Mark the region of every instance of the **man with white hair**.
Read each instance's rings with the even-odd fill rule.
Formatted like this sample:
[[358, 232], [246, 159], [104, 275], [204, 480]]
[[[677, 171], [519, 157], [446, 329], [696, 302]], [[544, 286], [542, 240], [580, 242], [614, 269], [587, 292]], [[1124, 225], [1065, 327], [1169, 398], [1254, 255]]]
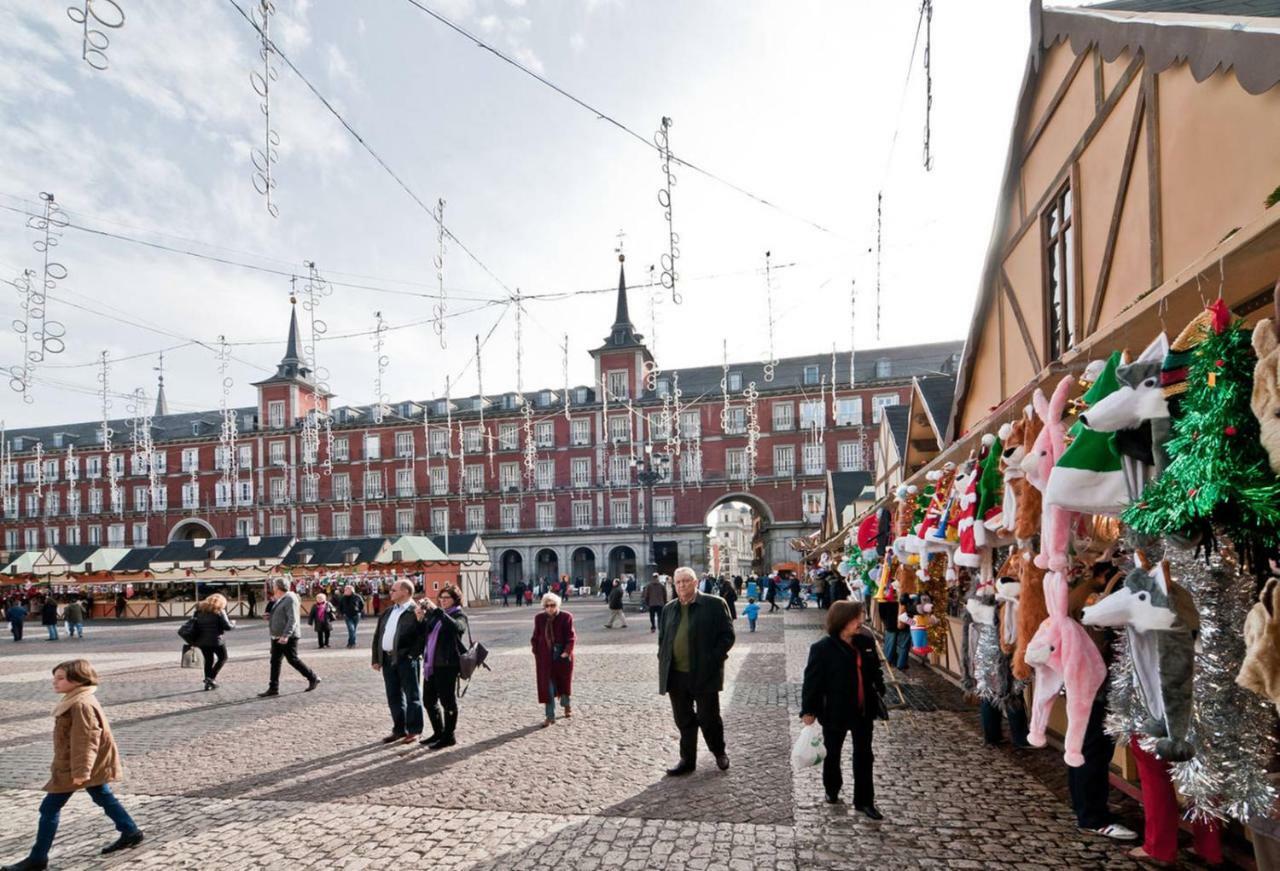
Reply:
[[731, 762], [725, 751], [724, 731], [719, 708], [719, 694], [723, 688], [724, 663], [735, 639], [732, 619], [725, 601], [719, 597], [699, 592], [697, 575], [691, 567], [679, 567], [674, 574], [676, 597], [663, 608], [659, 625], [659, 693], [669, 695], [675, 723], [680, 733], [680, 758], [677, 765], [667, 770], [668, 776], [680, 776], [693, 772], [696, 767], [697, 735], [701, 728], [704, 740], [721, 770], [727, 770]]
[[392, 732], [381, 740], [385, 743], [399, 742], [410, 745], [419, 738], [425, 724], [421, 690], [422, 661], [427, 635], [422, 609], [413, 602], [414, 583], [401, 578], [393, 583], [390, 594], [393, 606], [379, 616], [372, 647], [372, 669], [382, 673], [387, 700], [393, 723]]
[[289, 589], [289, 580], [283, 577], [278, 577], [272, 580], [271, 592], [274, 603], [269, 615], [269, 629], [271, 637], [270, 660], [270, 676], [268, 689], [258, 696], [263, 697], [277, 696], [282, 658], [286, 661], [309, 681], [306, 693], [315, 690], [321, 679], [298, 657], [297, 648], [300, 636], [300, 598]]

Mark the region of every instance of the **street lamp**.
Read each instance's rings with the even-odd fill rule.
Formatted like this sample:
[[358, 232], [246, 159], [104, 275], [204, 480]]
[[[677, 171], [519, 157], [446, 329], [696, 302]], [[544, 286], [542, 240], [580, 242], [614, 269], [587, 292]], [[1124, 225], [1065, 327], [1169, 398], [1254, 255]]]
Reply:
[[665, 479], [670, 462], [670, 456], [665, 453], [654, 454], [652, 443], [646, 443], [642, 456], [631, 459], [631, 465], [636, 471], [636, 478], [645, 491], [645, 549], [644, 572], [636, 578], [637, 589], [642, 589], [649, 581], [653, 572], [653, 485]]

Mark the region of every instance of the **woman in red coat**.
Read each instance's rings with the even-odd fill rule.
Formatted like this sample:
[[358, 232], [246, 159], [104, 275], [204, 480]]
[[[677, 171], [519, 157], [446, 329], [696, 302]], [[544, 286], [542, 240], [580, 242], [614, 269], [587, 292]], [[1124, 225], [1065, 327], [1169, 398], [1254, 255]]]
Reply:
[[546, 706], [543, 727], [551, 726], [555, 721], [555, 698], [559, 696], [566, 718], [572, 717], [571, 690], [576, 635], [571, 614], [561, 609], [561, 598], [553, 593], [547, 593], [541, 598], [542, 611], [535, 616], [531, 647], [535, 659], [538, 696], [538, 700]]

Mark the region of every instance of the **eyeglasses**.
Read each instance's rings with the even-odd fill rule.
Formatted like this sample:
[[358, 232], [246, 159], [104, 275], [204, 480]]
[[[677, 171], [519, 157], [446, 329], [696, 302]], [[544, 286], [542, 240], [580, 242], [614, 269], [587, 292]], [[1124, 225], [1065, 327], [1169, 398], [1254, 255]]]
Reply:
[[546, 603], [543, 605], [544, 609], [553, 609], [557, 606], [553, 603]]

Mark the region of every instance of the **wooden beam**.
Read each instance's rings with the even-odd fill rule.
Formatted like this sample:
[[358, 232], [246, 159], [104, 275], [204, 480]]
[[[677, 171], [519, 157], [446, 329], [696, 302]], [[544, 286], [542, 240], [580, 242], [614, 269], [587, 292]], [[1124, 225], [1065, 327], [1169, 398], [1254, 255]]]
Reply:
[[999, 374], [1000, 395], [1005, 397], [1007, 388], [1006, 379], [1006, 370], [1007, 366], [1005, 344], [1005, 333], [1006, 329], [1004, 311], [1005, 307], [998, 295], [995, 300], [997, 317], [997, 326]]
[[1011, 283], [1003, 266], [1000, 266], [999, 278], [1001, 286], [1009, 303], [1011, 311], [1018, 326], [1021, 334], [1034, 371], [1039, 372], [1043, 365], [1041, 361], [1029, 328], [1020, 306], [1013, 292]]
[[1163, 282], [1163, 249], [1162, 226], [1161, 173], [1158, 101], [1158, 77], [1148, 68], [1144, 73], [1143, 81], [1146, 110], [1146, 150], [1148, 174], [1148, 197], [1150, 244], [1150, 287], [1154, 288]]
[[1079, 162], [1072, 162], [1070, 173], [1070, 189], [1072, 216], [1070, 231], [1072, 235], [1072, 268], [1076, 277], [1072, 291], [1073, 297], [1071, 309], [1074, 317], [1070, 327], [1070, 332], [1076, 342], [1083, 335], [1081, 322], [1084, 305], [1083, 267], [1082, 198], [1082, 183]]
[[1105, 88], [1103, 74], [1103, 63], [1100, 50], [1095, 46], [1092, 51], [1095, 100], [1095, 112], [1100, 111], [1105, 99]]
[[1143, 57], [1139, 54], [1128, 66], [1101, 109], [1086, 129], [1037, 203], [1032, 211], [1027, 214], [1023, 222], [1010, 238], [999, 258], [1001, 262], [1006, 259], [1028, 230], [1037, 223], [1048, 202], [1057, 192], [1068, 175], [1072, 163], [1076, 162], [1104, 124], [1137, 74], [1143, 63]]
[[1075, 57], [1072, 64], [1051, 99], [1044, 113], [1034, 128], [1022, 150], [1024, 161], [1034, 148], [1038, 140], [1045, 130], [1060, 106], [1079, 71], [1088, 58], [1090, 52], [1086, 51]]
[[1137, 143], [1144, 114], [1145, 91], [1139, 91], [1131, 124], [1104, 249], [1094, 293], [1086, 335], [1092, 334], [1096, 329], [1104, 298], [1109, 282], [1121, 222], [1137, 149]]

